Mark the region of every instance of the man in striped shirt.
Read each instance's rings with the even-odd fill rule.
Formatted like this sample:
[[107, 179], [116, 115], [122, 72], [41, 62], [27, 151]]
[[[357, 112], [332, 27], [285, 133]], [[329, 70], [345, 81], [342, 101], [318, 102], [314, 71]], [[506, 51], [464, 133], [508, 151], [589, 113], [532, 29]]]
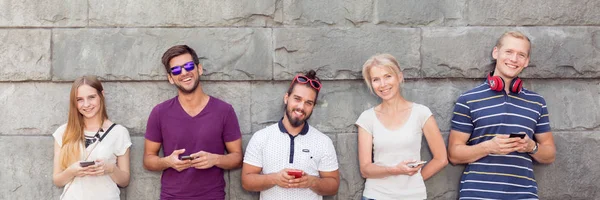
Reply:
[[490, 72], [486, 81], [473, 89], [459, 96], [454, 109], [448, 147], [449, 159], [453, 164], [467, 164], [460, 183], [459, 199], [539, 199], [537, 192], [537, 185], [533, 171], [533, 160], [546, 164], [552, 163], [555, 159], [555, 145], [549, 122], [549, 118], [546, 103], [543, 97], [522, 87], [522, 82], [517, 76], [529, 64], [530, 42], [528, 37], [518, 31], [511, 31], [503, 34], [498, 40], [492, 52], [492, 57], [496, 59], [494, 71]]

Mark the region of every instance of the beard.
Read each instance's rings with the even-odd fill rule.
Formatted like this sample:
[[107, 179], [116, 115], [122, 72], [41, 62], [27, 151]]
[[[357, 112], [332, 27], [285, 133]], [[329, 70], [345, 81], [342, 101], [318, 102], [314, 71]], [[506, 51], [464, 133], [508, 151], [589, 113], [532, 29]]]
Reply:
[[[285, 113], [289, 122], [290, 122], [291, 126], [295, 127], [294, 128], [298, 127], [302, 125], [311, 117], [312, 113], [312, 112], [307, 115], [303, 110], [299, 109], [290, 109], [287, 104], [285, 104], [286, 108], [286, 112]], [[293, 118], [291, 113], [295, 111], [298, 111], [305, 115], [306, 117], [303, 119], [297, 118]]]
[[192, 86], [192, 88], [188, 90], [184, 88], [184, 87], [179, 84], [175, 84], [178, 89], [182, 92], [186, 94], [189, 94], [193, 92], [198, 88], [200, 81], [200, 80], [198, 77]]

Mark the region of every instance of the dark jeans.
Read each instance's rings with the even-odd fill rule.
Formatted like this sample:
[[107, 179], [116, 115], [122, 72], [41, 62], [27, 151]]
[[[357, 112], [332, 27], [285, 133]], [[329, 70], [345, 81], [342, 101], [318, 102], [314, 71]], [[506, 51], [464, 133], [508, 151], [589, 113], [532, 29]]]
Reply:
[[364, 196], [362, 196], [361, 200], [376, 200], [374, 199], [368, 198]]

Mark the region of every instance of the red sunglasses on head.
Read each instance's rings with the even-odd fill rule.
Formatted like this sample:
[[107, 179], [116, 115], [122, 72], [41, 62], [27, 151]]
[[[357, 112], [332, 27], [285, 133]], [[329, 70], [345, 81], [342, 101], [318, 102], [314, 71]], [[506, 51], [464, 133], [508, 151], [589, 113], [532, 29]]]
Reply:
[[305, 84], [310, 83], [309, 85], [313, 88], [317, 90], [318, 91], [320, 91], [322, 85], [321, 84], [318, 80], [314, 79], [309, 79], [308, 77], [298, 74], [300, 75], [296, 75], [292, 81], [291, 85], [293, 85], [294, 82], [299, 82], [297, 83]]

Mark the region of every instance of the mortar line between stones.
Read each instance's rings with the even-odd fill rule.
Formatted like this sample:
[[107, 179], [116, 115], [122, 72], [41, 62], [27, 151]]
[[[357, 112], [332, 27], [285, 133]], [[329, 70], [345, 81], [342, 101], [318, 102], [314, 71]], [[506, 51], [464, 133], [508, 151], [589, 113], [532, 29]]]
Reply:
[[[0, 26], [0, 30], [9, 29], [46, 29], [50, 28], [57, 29], [106, 29], [110, 28], [133, 29], [150, 29], [154, 28], [169, 29], [182, 29], [186, 28], [195, 29], [230, 29], [249, 28], [253, 29], [268, 28], [316, 28], [314, 29], [323, 28], [358, 28], [360, 27], [337, 26], [319, 25], [317, 26], [310, 24], [304, 26], [300, 25], [263, 26], [200, 26], [194, 25], [184, 26], [186, 25], [178, 26], [159, 25], [135, 26], [118, 25], [108, 26], [94, 26], [88, 25], [80, 26]], [[594, 28], [600, 26], [600, 24], [592, 24], [564, 25], [521, 25], [514, 24], [510, 25], [472, 25], [461, 27], [459, 28], [513, 28], [517, 27], [528, 28], [555, 28], [559, 29], [564, 28]], [[444, 26], [428, 26], [424, 25], [410, 26], [401, 25], [399, 26], [395, 26], [387, 24], [378, 24], [374, 23], [376, 27], [387, 28], [434, 28], [441, 29], [445, 28], [456, 29], [460, 27]], [[89, 24], [89, 20], [88, 18], [87, 22]]]
[[[282, 24], [281, 26], [277, 25], [267, 26], [212, 26], [190, 25], [171, 26], [167, 25], [141, 25], [137, 26], [123, 25], [101, 26], [93, 26], [89, 25], [89, 19], [86, 19], [86, 25], [80, 26], [0, 26], [0, 30], [7, 29], [46, 29], [51, 28], [58, 29], [56, 28], [65, 29], [81, 29], [88, 28], [92, 29], [123, 28], [123, 29], [130, 28], [162, 28], [167, 29], [190, 28], [216, 28], [214, 29], [223, 28], [235, 29], [244, 28], [320, 28], [351, 28], [353, 27], [344, 26], [316, 25], [312, 24], [302, 25], [288, 25]], [[516, 27], [529, 28], [594, 28], [600, 26], [600, 24], [565, 24], [543, 25], [539, 25], [533, 24], [529, 25], [517, 24], [504, 24], [502, 25], [470, 25], [459, 28], [514, 28]], [[447, 28], [453, 28], [457, 29], [460, 27], [450, 26], [444, 26], [410, 25], [393, 25], [384, 23], [380, 24], [374, 22], [375, 26], [385, 28], [440, 28], [438, 29]], [[376, 15], [377, 9], [374, 8], [374, 17], [378, 20]], [[358, 26], [353, 28], [359, 28]]]
[[[271, 62], [271, 80], [275, 80], [275, 71], [274, 73], [275, 67], [275, 59], [276, 53], [275, 48], [276, 50], [275, 44], [275, 40], [274, 35], [275, 27], [270, 27], [271, 31], [271, 55], [272, 53]], [[277, 2], [276, 0], [275, 6], [277, 7], [278, 3], [281, 7], [281, 27], [285, 28], [286, 27], [285, 20], [285, 9], [284, 2], [280, 0], [278, 0]]]
[[90, 2], [91, 1], [87, 0], [87, 18], [86, 16], [87, 27], [91, 26], [90, 25], [90, 13], [89, 15], [90, 9]]
[[379, 0], [373, 0], [372, 5], [373, 6], [372, 9], [372, 23], [376, 25], [379, 23], [378, 15], [378, 11], [377, 6], [379, 2], [377, 1]]
[[271, 60], [271, 80], [275, 80], [275, 76], [274, 78], [275, 73], [274, 71], [275, 65], [275, 61], [276, 51], [274, 33], [275, 29], [273, 28], [271, 28], [271, 52], [272, 55]]
[[420, 41], [419, 42], [419, 69], [418, 73], [419, 72], [418, 76], [419, 78], [423, 77], [425, 73], [423, 71], [423, 65], [424, 61], [423, 56], [423, 49], [422, 51], [423, 45], [423, 37], [424, 31], [422, 27], [417, 29], [419, 32]]
[[53, 31], [55, 30], [51, 29], [50, 30], [50, 45], [49, 49], [50, 53], [49, 57], [50, 65], [49, 76], [49, 80], [47, 81], [52, 81], [53, 77], [54, 66], [53, 63]]
[[285, 21], [286, 23], [285, 18], [285, 8], [283, 0], [278, 0], [278, 3], [276, 2], [276, 7], [277, 5], [278, 4], [281, 6], [281, 27], [287, 27]]

